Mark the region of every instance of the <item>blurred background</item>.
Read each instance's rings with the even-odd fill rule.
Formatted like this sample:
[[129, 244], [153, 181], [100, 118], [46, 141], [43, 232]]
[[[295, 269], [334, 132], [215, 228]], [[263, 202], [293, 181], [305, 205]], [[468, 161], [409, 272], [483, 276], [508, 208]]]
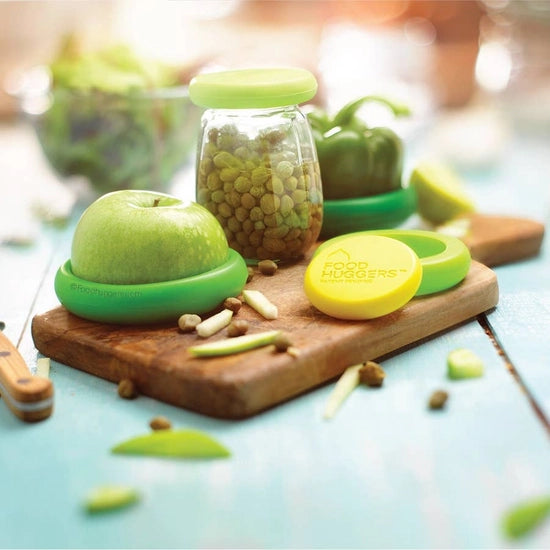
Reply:
[[[17, 98], [36, 65], [51, 63], [68, 33], [77, 37], [81, 47], [92, 49], [119, 42], [129, 45], [139, 56], [161, 60], [179, 67], [184, 84], [197, 72], [229, 68], [287, 65], [305, 67], [316, 75], [320, 89], [314, 101], [333, 112], [346, 101], [368, 94], [386, 95], [409, 104], [414, 115], [408, 119], [394, 120], [385, 108], [371, 106], [369, 123], [391, 126], [406, 140], [409, 158], [420, 139], [432, 153], [463, 169], [491, 169], [506, 152], [510, 130], [550, 136], [550, 2], [546, 0], [271, 0], [145, 0], [47, 1], [0, 1], [0, 147], [7, 153], [14, 134], [2, 141], [2, 129], [21, 120], [21, 106]], [[13, 154], [7, 154], [12, 164], [7, 174], [19, 175]]]
[[198, 0], [148, 1], [114, 0], [52, 1], [0, 1], [0, 115], [5, 119], [16, 115], [17, 106], [8, 92], [24, 70], [52, 59], [64, 35], [75, 32], [90, 49], [115, 41], [129, 44], [139, 54], [187, 66], [234, 67], [289, 64], [309, 68], [317, 75], [321, 86], [317, 101], [341, 103], [346, 95], [373, 91], [405, 96], [423, 109], [461, 107], [476, 99], [480, 91], [504, 99], [521, 121], [535, 125], [540, 121], [540, 111], [550, 112], [550, 2], [543, 0], [462, 0], [458, 1], [408, 0], [278, 0]]

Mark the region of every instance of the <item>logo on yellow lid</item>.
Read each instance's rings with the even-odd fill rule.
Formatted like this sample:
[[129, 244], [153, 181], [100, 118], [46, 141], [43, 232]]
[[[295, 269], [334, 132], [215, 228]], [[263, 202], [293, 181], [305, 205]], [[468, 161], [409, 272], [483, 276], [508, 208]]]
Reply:
[[304, 286], [306, 294], [313, 305], [326, 314], [343, 319], [367, 319], [381, 316], [394, 311], [409, 301], [414, 295], [420, 283], [422, 271], [418, 257], [410, 247], [394, 239], [377, 236], [351, 235], [326, 246], [313, 258], [305, 273]]

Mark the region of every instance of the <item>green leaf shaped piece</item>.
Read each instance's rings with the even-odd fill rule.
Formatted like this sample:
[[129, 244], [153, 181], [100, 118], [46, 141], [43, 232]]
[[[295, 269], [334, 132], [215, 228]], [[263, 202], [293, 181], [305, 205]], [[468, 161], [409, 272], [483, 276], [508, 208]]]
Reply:
[[503, 519], [503, 529], [506, 536], [514, 539], [519, 538], [527, 534], [540, 524], [544, 519], [550, 515], [550, 496], [531, 498], [523, 502], [510, 509], [505, 515]]
[[224, 458], [230, 456], [229, 450], [210, 436], [198, 430], [162, 430], [135, 437], [121, 443], [112, 448], [112, 452], [116, 454], [127, 454], [173, 458]]
[[94, 488], [87, 496], [85, 500], [85, 508], [90, 513], [97, 513], [109, 511], [125, 507], [137, 502], [139, 500], [139, 496], [135, 489], [131, 487], [118, 485], [105, 485]]

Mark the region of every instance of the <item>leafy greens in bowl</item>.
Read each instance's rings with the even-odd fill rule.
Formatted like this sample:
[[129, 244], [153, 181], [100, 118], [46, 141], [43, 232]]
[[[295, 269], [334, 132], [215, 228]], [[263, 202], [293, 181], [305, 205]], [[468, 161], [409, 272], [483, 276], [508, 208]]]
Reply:
[[178, 169], [183, 165], [194, 146], [201, 112], [189, 99], [187, 86], [181, 83], [177, 69], [158, 63], [141, 61], [126, 46], [118, 46], [92, 53], [79, 53], [69, 42], [50, 66], [50, 85], [46, 91], [47, 101], [41, 98], [42, 109], [28, 108], [37, 102], [22, 101], [22, 108], [32, 121], [44, 153], [54, 170], [62, 176], [80, 175], [87, 177], [95, 190], [101, 193], [122, 189], [165, 190]]

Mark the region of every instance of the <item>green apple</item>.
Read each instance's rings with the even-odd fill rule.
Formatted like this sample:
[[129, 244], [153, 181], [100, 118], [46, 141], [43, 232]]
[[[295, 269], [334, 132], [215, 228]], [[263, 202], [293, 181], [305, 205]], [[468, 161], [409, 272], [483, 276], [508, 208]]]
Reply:
[[74, 233], [71, 252], [72, 271], [77, 277], [94, 282], [112, 284], [138, 284], [171, 281], [203, 273], [218, 267], [227, 261], [229, 249], [223, 229], [216, 218], [205, 208], [198, 204], [158, 192], [131, 190], [122, 190], [103, 195], [88, 207], [80, 218]]

